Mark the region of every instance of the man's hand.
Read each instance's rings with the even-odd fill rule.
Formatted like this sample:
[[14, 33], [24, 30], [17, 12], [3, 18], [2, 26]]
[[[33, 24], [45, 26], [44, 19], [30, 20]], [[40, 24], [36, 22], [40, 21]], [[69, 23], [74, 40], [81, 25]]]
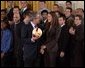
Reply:
[[73, 35], [75, 34], [75, 28], [74, 30], [72, 26], [69, 30], [69, 33]]
[[60, 56], [61, 58], [65, 56], [63, 55], [65, 55], [63, 51], [60, 53]]

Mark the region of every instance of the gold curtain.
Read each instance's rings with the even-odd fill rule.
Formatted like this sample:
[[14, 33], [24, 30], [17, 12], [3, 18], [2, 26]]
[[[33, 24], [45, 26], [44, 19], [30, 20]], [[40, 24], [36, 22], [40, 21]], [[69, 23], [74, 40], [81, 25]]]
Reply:
[[[33, 11], [38, 11], [39, 9], [39, 1], [28, 1], [27, 0], [28, 4], [30, 4]], [[54, 1], [46, 1], [46, 5], [49, 10], [53, 10]], [[7, 8], [7, 1], [1, 1], [1, 9]], [[14, 1], [14, 5], [19, 6], [21, 9], [20, 2], [21, 1]]]

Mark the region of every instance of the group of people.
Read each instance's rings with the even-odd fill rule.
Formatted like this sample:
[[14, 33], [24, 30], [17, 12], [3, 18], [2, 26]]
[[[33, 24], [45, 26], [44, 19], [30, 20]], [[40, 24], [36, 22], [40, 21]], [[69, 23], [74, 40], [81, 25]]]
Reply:
[[[70, 1], [66, 1], [66, 7], [64, 11], [62, 11], [61, 6], [57, 5], [59, 4], [54, 4], [53, 9], [54, 10], [48, 10], [45, 5], [46, 4], [45, 1], [40, 1], [41, 7], [42, 7], [39, 12], [35, 12], [30, 9], [27, 2], [25, 1], [20, 1], [21, 5], [21, 9], [20, 10], [18, 6], [13, 6], [13, 1], [7, 1], [8, 5], [8, 8], [6, 9], [2, 9], [1, 12], [1, 66], [4, 67], [83, 67], [84, 63], [84, 26], [84, 10], [81, 8], [77, 8], [76, 10], [72, 10], [72, 2]], [[40, 38], [33, 35], [32, 32], [34, 28], [40, 28], [42, 31], [42, 35]]]

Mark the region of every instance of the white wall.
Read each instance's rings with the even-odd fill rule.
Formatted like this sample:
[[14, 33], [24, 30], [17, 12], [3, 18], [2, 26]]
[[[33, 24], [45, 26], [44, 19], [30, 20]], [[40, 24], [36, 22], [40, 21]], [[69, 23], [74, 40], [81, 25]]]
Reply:
[[[74, 9], [79, 8], [83, 8], [84, 10], [84, 1], [72, 1], [72, 8]], [[55, 3], [60, 5], [64, 7], [62, 8], [65, 8], [65, 2], [67, 1], [56, 1]]]

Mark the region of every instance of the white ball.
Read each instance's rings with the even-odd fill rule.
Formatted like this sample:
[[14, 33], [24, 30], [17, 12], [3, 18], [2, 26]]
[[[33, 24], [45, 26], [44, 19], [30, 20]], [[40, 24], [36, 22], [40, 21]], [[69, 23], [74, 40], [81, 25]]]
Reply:
[[39, 28], [34, 28], [32, 32], [33, 35], [40, 38], [42, 35], [42, 30]]

